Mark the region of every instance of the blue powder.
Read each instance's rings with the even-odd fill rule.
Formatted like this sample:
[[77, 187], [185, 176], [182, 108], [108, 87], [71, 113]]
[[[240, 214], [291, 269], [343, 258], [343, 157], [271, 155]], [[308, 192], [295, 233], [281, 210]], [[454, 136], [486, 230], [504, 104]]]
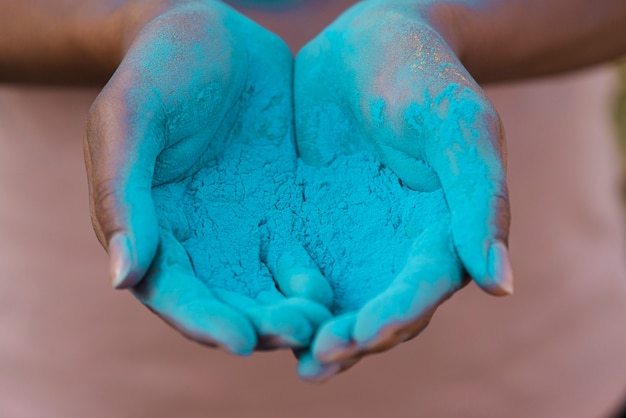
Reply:
[[298, 181], [303, 187], [305, 200], [302, 204], [300, 214], [303, 230], [302, 238], [310, 254], [330, 283], [335, 295], [332, 311], [336, 314], [357, 310], [374, 297], [384, 291], [407, 261], [407, 255], [412, 243], [425, 227], [435, 222], [449, 222], [444, 198], [441, 190], [430, 193], [417, 192], [404, 187], [396, 175], [371, 157], [367, 152], [338, 156], [329, 166], [313, 167], [300, 162], [298, 169]]
[[[283, 253], [303, 246], [329, 282], [335, 294], [331, 311], [338, 314], [355, 310], [386, 289], [405, 264], [412, 243], [425, 227], [436, 222], [450, 223], [447, 205], [440, 187], [420, 193], [403, 186], [396, 174], [373, 157], [368, 142], [359, 130], [333, 123], [326, 124], [316, 140], [327, 158], [321, 166], [308, 165], [297, 157], [293, 124], [292, 74], [270, 60], [253, 55], [273, 52], [262, 50], [251, 53], [249, 61], [255, 65], [250, 68], [237, 105], [229, 111], [220, 129], [220, 153], [200, 169], [182, 180], [161, 185], [152, 190], [161, 227], [172, 232], [186, 250], [197, 277], [210, 288], [234, 292], [254, 299], [277, 288], [270, 271]], [[337, 116], [334, 120], [341, 121], [341, 109], [330, 106], [328, 112]], [[378, 102], [379, 114], [384, 112], [384, 103]]]
[[[238, 143], [228, 149], [218, 159], [194, 175], [185, 185], [179, 184], [165, 186], [155, 192], [155, 200], [159, 201], [160, 212], [169, 217], [176, 237], [176, 229], [188, 231], [182, 243], [189, 255], [195, 271], [199, 278], [210, 287], [234, 291], [256, 299], [261, 291], [275, 288], [267, 264], [268, 247], [272, 247], [272, 253], [278, 253], [294, 238], [296, 217], [292, 211], [298, 199], [295, 183], [295, 167], [289, 171], [289, 163], [286, 159], [285, 147], [275, 147], [270, 151]], [[166, 194], [178, 196], [168, 205]]]
[[[425, 227], [435, 222], [449, 222], [447, 208], [441, 190], [428, 193], [413, 191], [403, 186], [396, 175], [365, 152], [339, 155], [327, 166], [319, 167], [308, 165], [297, 159], [292, 137], [256, 136], [250, 141], [232, 142], [218, 158], [184, 182], [165, 185], [153, 190], [161, 221], [182, 243], [200, 280], [213, 289], [222, 289], [256, 298], [261, 292], [273, 290], [276, 286], [268, 267], [284, 250], [296, 245], [304, 246], [328, 280], [334, 292], [334, 299], [331, 311], [335, 314], [356, 310], [385, 289], [404, 265], [411, 244]], [[257, 131], [268, 131], [267, 127], [257, 127]], [[242, 133], [234, 128], [233, 137]]]

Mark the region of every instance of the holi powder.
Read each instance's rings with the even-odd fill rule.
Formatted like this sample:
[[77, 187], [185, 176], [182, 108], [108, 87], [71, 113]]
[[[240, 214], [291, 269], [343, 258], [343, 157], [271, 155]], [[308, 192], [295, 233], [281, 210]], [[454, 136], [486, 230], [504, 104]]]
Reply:
[[296, 158], [293, 145], [286, 140], [272, 144], [265, 139], [259, 139], [257, 145], [243, 144], [233, 145], [217, 159], [185, 182], [165, 185], [154, 190], [154, 196], [162, 222], [167, 223], [188, 253], [197, 276], [210, 288], [224, 289], [254, 298], [261, 292], [275, 287], [268, 265], [270, 254], [279, 255], [290, 246], [300, 245], [304, 247], [330, 283], [335, 297], [331, 311], [336, 314], [357, 309], [385, 289], [403, 267], [413, 240], [430, 224], [448, 216], [442, 192], [421, 193], [404, 188], [395, 174], [365, 153], [341, 156], [327, 167], [309, 166]]
[[186, 250], [198, 278], [210, 288], [227, 290], [253, 298], [276, 287], [270, 270], [282, 253], [298, 246], [304, 247], [331, 285], [334, 295], [331, 311], [335, 314], [356, 310], [385, 289], [404, 266], [411, 244], [427, 225], [447, 219], [447, 207], [441, 190], [428, 193], [413, 191], [403, 186], [397, 176], [365, 151], [338, 154], [331, 163], [321, 167], [306, 164], [298, 158], [290, 126], [290, 97], [282, 94], [258, 94], [252, 84], [245, 90], [248, 97], [240, 104], [240, 114], [231, 130], [225, 151], [188, 179], [155, 188], [153, 192], [162, 228], [170, 229]]
[[[248, 76], [239, 101], [228, 113], [221, 129], [225, 146], [222, 151], [194, 173], [181, 180], [156, 187], [153, 192], [161, 227], [172, 232], [186, 250], [197, 277], [211, 289], [223, 290], [253, 299], [279, 288], [272, 275], [282, 254], [307, 252], [332, 288], [334, 297], [330, 309], [336, 315], [358, 310], [386, 289], [407, 265], [410, 253], [415, 254], [415, 242], [422, 242], [426, 254], [430, 243], [421, 232], [433, 224], [444, 225], [443, 231], [450, 231], [450, 213], [440, 185], [416, 191], [406, 186], [390, 166], [384, 164], [362, 129], [353, 129], [360, 121], [346, 123], [344, 103], [334, 100], [335, 93], [311, 87], [311, 92], [320, 91], [324, 97], [307, 96], [311, 124], [316, 125], [316, 131], [305, 145], [324, 157], [309, 165], [299, 158], [294, 132], [294, 104], [291, 68], [277, 68], [267, 56], [267, 46], [257, 51], [251, 50]], [[439, 125], [441, 121], [418, 117], [417, 113], [431, 114], [432, 108], [408, 108], [414, 119]], [[433, 174], [425, 161], [405, 158], [399, 164], [422, 164], [421, 172]], [[319, 81], [326, 87], [332, 75], [325, 72], [330, 68], [323, 65]], [[374, 102], [382, 111], [386, 108], [383, 97], [374, 97]], [[450, 270], [458, 271], [457, 260], [452, 256]], [[456, 90], [450, 89], [445, 94], [453, 97]], [[303, 123], [302, 116], [298, 114], [297, 123]], [[319, 63], [318, 56], [311, 61]]]
[[332, 311], [336, 314], [357, 310], [374, 297], [384, 291], [406, 263], [408, 253], [415, 238], [429, 225], [447, 218], [447, 208], [441, 191], [429, 193], [416, 192], [402, 186], [397, 176], [366, 153], [362, 152], [338, 157], [329, 166], [315, 167], [300, 162], [298, 169], [298, 179], [304, 190], [305, 199], [300, 210], [303, 232], [301, 239], [333, 288], [335, 297]]

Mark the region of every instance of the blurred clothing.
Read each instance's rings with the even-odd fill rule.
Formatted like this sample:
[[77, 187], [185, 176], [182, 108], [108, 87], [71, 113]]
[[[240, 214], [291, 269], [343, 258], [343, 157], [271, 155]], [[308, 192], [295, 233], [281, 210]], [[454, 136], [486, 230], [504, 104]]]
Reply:
[[321, 386], [308, 386], [296, 379], [295, 361], [289, 352], [255, 354], [250, 358], [238, 358], [188, 342], [127, 294], [109, 288], [107, 258], [91, 230], [81, 144], [83, 121], [96, 92], [81, 90], [54, 90], [5, 87], [0, 89], [0, 342], [0, 417], [13, 418], [139, 418], [358, 417], [595, 418], [607, 416], [626, 396], [626, 250], [623, 206], [618, 191], [619, 171], [618, 154], [610, 122], [610, 107], [616, 79], [612, 70], [600, 69], [566, 77], [488, 90], [507, 127], [509, 143], [509, 171], [513, 218], [511, 250], [516, 278], [516, 295], [505, 298], [489, 297], [471, 284], [439, 309], [428, 329], [419, 337], [384, 354], [365, 359], [352, 370]]

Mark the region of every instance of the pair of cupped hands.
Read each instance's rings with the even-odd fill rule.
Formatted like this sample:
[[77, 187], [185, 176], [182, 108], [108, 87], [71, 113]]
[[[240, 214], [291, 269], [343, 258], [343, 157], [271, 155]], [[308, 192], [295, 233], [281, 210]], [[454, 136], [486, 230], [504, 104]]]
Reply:
[[[428, 23], [429, 4], [418, 7], [385, 1], [365, 1], [353, 6], [300, 51], [294, 60], [284, 41], [217, 0], [176, 3], [146, 25], [135, 38], [123, 61], [92, 107], [85, 134], [85, 151], [93, 224], [99, 239], [109, 252], [113, 286], [130, 289], [140, 301], [191, 340], [238, 354], [248, 354], [257, 349], [292, 348], [299, 360], [298, 371], [302, 378], [318, 382], [350, 367], [367, 354], [384, 351], [417, 335], [425, 328], [436, 308], [472, 278], [485, 291], [496, 295], [512, 293], [512, 278], [507, 247], [509, 213], [504, 164], [504, 136], [498, 115], [441, 35]], [[365, 151], [397, 175], [405, 187], [422, 193], [443, 192], [448, 213], [432, 225], [423, 225], [406, 254], [406, 261], [386, 289], [350, 312], [333, 312], [336, 294], [313, 258], [298, 244], [287, 246], [269, 267], [277, 289], [257, 295], [236, 295], [235, 288], [212, 289], [199, 279], [184, 246], [179, 225], [175, 228], [158, 214], [158, 188], [188, 180], [233, 146], [244, 144], [256, 153], [255, 142], [283, 137], [285, 151], [316, 167], [326, 166], [338, 156]], [[336, 225], [336, 233], [349, 237], [354, 226]], [[267, 130], [267, 138], [249, 138], [249, 131], [261, 135]], [[338, 254], [336, 263], [350, 263]], [[336, 280], [359, 280], [350, 276]]]

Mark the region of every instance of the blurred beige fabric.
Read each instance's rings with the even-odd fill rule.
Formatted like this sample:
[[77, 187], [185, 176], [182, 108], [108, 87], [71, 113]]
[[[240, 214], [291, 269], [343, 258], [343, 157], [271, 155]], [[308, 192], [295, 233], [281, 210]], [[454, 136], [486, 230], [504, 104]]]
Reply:
[[238, 358], [187, 342], [127, 294], [110, 289], [107, 277], [107, 258], [91, 230], [81, 144], [83, 119], [96, 92], [81, 90], [55, 90], [0, 87], [0, 418], [100, 418], [301, 417], [357, 417], [603, 418], [626, 397], [626, 253], [623, 208], [619, 200], [617, 151], [609, 121], [615, 75], [605, 68], [566, 77], [488, 90], [508, 128], [510, 187], [514, 218], [511, 247], [516, 280], [516, 295], [506, 298], [491, 298], [470, 285], [442, 306], [422, 336], [389, 352], [366, 359], [350, 371], [321, 386], [309, 386], [297, 380], [294, 360], [289, 352], [256, 354], [249, 358]]

